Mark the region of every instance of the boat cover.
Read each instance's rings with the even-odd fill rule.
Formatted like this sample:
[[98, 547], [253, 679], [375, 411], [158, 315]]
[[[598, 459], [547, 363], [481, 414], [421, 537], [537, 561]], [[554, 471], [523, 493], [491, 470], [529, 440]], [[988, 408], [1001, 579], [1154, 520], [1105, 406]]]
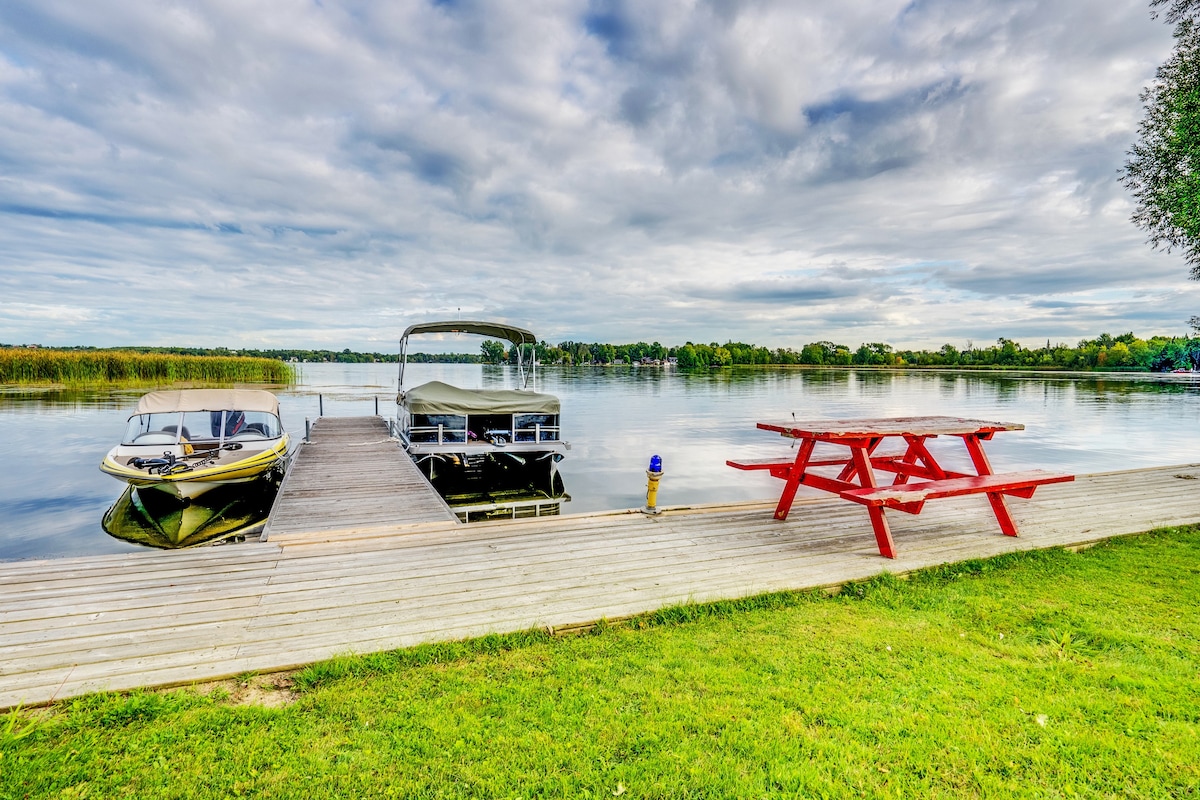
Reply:
[[524, 390], [467, 390], [438, 381], [433, 381], [412, 388], [398, 396], [397, 401], [414, 414], [458, 414], [456, 415], [527, 413], [560, 414], [560, 401], [556, 396]]
[[136, 414], [234, 410], [267, 412], [279, 416], [278, 400], [272, 393], [261, 390], [235, 389], [188, 389], [184, 390], [167, 390], [150, 392], [139, 399]]

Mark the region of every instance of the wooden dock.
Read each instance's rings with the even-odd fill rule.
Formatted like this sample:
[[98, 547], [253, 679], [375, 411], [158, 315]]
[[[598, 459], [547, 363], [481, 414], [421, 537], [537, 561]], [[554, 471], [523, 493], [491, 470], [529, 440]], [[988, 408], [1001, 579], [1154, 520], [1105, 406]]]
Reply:
[[667, 605], [823, 586], [1016, 550], [1087, 544], [1114, 536], [1200, 521], [1200, 464], [1078, 477], [1077, 482], [1043, 487], [1033, 499], [1009, 501], [1023, 536], [1001, 536], [984, 497], [939, 500], [918, 517], [890, 514], [899, 558], [880, 558], [867, 515], [859, 506], [836, 499], [799, 502], [786, 522], [772, 519], [773, 502], [669, 511], [653, 518], [639, 513], [595, 514], [463, 525], [448, 521], [372, 526], [356, 522], [343, 530], [310, 530], [259, 542], [183, 551], [0, 563], [0, 708], [44, 703], [94, 691], [186, 684], [242, 674], [291, 668], [340, 654], [369, 652], [535, 627], [561, 629], [650, 611]]
[[301, 445], [288, 471], [262, 535], [263, 540], [274, 540], [328, 530], [435, 522], [457, 522], [457, 518], [395, 439], [390, 438], [387, 426], [381, 417], [322, 417], [314, 424], [308, 441]]

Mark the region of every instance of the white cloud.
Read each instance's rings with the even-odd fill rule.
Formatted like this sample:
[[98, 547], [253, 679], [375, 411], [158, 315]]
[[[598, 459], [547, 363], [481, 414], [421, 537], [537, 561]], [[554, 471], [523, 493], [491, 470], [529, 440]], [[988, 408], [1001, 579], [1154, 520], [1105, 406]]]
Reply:
[[[1179, 331], [1198, 295], [1180, 258], [1147, 249], [1116, 176], [1140, 118], [1139, 91], [1171, 48], [1170, 30], [1138, 0], [1108, 4], [923, 0], [798, 5], [784, 0], [554, 3], [225, 1], [140, 3], [12, 0], [0, 12], [0, 341], [101, 344], [305, 345], [375, 349], [409, 323], [462, 310], [528, 325], [551, 340], [742, 340], [795, 348], [814, 339], [934, 346], [953, 338], [1073, 339], [1118, 330]], [[75, 308], [68, 325], [9, 309]]]

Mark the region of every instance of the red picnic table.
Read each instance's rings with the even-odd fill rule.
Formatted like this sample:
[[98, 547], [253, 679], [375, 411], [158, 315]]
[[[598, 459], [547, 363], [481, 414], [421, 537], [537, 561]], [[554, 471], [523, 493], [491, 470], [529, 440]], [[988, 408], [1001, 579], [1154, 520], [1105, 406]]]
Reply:
[[[744, 470], [767, 470], [785, 483], [774, 517], [784, 521], [801, 484], [837, 494], [844, 499], [867, 506], [880, 553], [886, 558], [895, 558], [894, 545], [884, 509], [889, 508], [918, 515], [927, 500], [971, 494], [986, 493], [1004, 535], [1018, 536], [1017, 528], [1004, 501], [1006, 494], [1029, 499], [1040, 484], [1074, 481], [1074, 475], [1035, 470], [997, 474], [993, 470], [981, 444], [999, 431], [1024, 430], [1021, 424], [977, 420], [940, 416], [899, 418], [798, 421], [756, 424], [758, 428], [800, 441], [794, 458], [743, 461], [729, 460], [727, 465]], [[926, 441], [939, 436], [961, 437], [976, 474], [957, 472], [943, 468], [926, 446]], [[813, 459], [818, 442], [849, 448], [849, 454], [836, 453], [835, 457]], [[902, 454], [874, 455], [882, 443], [889, 439], [906, 443]], [[890, 485], [880, 486], [876, 472], [894, 473]], [[821, 468], [836, 475], [821, 474], [813, 470]]]

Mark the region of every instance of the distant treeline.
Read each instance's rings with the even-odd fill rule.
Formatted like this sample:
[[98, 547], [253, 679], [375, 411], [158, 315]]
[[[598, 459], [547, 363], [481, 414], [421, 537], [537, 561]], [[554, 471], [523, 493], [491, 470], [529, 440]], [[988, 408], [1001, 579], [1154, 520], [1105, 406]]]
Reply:
[[[995, 343], [977, 347], [969, 341], [962, 350], [948, 343], [935, 350], [899, 350], [883, 342], [862, 343], [856, 348], [830, 341], [813, 342], [800, 348], [770, 348], [742, 342], [686, 343], [672, 348], [656, 342], [619, 345], [565, 341], [554, 346], [544, 341], [536, 345], [537, 360], [542, 364], [599, 365], [671, 362], [682, 368], [707, 368], [740, 365], [775, 365], [1066, 369], [1070, 370], [1165, 371], [1176, 369], [1200, 369], [1200, 338], [1155, 336], [1143, 340], [1131, 332], [1116, 336], [1105, 333], [1074, 345], [1046, 343], [1044, 347], [1030, 348], [1004, 336]], [[362, 353], [349, 350], [188, 348], [184, 347], [134, 347], [115, 349], [76, 347], [55, 349], [62, 351], [99, 354], [115, 352], [155, 355], [258, 358], [290, 362], [335, 362], [346, 363], [397, 362], [397, 353]], [[478, 353], [408, 354], [411, 363], [503, 363], [516, 361], [516, 347], [506, 348], [503, 343], [485, 339]], [[525, 346], [526, 361], [533, 346]]]
[[[677, 347], [666, 347], [657, 342], [620, 345], [566, 341], [554, 346], [544, 342], [537, 344], [537, 357], [542, 364], [622, 364], [674, 361], [682, 368], [705, 368], [738, 365], [781, 365], [993, 368], [1035, 368], [1040, 369], [1158, 371], [1177, 369], [1200, 369], [1200, 338], [1154, 336], [1144, 340], [1129, 332], [1115, 337], [1106, 333], [1094, 339], [1081, 341], [1076, 345], [1046, 343], [1045, 347], [1029, 348], [1003, 336], [993, 345], [977, 346], [969, 343], [961, 350], [948, 343], [936, 350], [898, 350], [885, 343], [864, 343], [855, 348], [829, 341], [812, 342], [797, 350], [790, 348], [775, 349], [739, 342], [701, 344], [689, 342]], [[488, 363], [516, 360], [515, 348], [506, 351], [489, 341], [481, 349]]]
[[234, 356], [216, 357], [167, 353], [152, 353], [116, 350], [31, 348], [0, 345], [0, 384], [34, 385], [61, 384], [72, 386], [103, 384], [143, 386], [184, 382], [211, 385], [225, 385], [239, 383], [290, 384], [295, 380], [294, 371], [289, 365], [275, 359]]

